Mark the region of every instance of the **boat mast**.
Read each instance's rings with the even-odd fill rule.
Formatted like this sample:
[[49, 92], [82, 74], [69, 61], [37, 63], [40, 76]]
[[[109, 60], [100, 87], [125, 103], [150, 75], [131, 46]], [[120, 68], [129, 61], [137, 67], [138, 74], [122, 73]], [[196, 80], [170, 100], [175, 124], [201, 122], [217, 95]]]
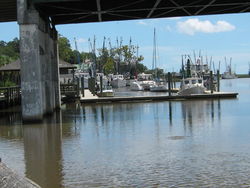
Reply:
[[155, 34], [156, 36], [155, 29], [154, 27], [154, 31], [153, 44], [153, 55], [152, 68], [153, 70], [156, 69], [156, 38]]
[[74, 38], [75, 44], [76, 53], [77, 57], [77, 62], [79, 66], [80, 64], [80, 58], [78, 49], [77, 45], [77, 41], [76, 38]]
[[102, 55], [102, 61], [103, 61], [101, 66], [101, 62], [100, 61], [100, 65], [99, 69], [102, 74], [103, 72], [103, 66], [105, 59], [105, 45], [106, 37], [104, 36], [103, 42]]

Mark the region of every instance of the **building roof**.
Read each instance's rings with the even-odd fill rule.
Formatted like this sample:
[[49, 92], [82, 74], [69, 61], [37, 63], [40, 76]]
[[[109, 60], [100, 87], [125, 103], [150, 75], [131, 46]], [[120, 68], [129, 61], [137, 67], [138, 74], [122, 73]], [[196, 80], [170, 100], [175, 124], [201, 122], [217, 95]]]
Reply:
[[[20, 59], [15, 60], [17, 61], [12, 62], [1, 67], [0, 66], [0, 71], [20, 71]], [[60, 59], [59, 62], [59, 68], [62, 69], [73, 69], [77, 68], [75, 66]]]

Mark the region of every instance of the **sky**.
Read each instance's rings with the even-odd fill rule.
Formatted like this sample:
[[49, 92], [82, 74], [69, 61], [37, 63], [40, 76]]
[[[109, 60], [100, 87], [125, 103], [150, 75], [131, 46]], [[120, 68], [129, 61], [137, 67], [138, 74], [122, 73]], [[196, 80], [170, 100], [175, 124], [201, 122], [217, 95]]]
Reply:
[[[56, 25], [56, 27], [59, 33], [70, 40], [73, 50], [75, 46], [74, 38], [76, 38], [78, 50], [88, 52], [89, 50], [89, 38], [93, 41], [94, 35], [96, 38], [96, 48], [102, 48], [104, 36], [110, 38], [112, 46], [116, 46], [116, 37], [123, 39], [122, 45], [128, 45], [131, 37], [132, 45], [139, 45], [139, 55], [143, 55], [144, 59], [143, 64], [150, 68], [152, 67], [153, 51], [153, 37], [154, 27], [156, 30], [157, 58], [157, 67], [164, 69], [166, 71], [179, 71], [182, 60], [182, 55], [189, 55], [194, 60], [194, 52], [197, 57], [200, 51], [204, 61], [207, 58], [210, 63], [211, 57], [214, 64], [215, 69], [219, 68], [220, 61], [220, 71], [224, 72], [226, 68], [225, 63], [225, 59], [228, 64], [232, 57], [232, 68], [238, 73], [247, 74], [249, 69], [250, 55], [250, 13], [243, 13], [241, 14], [231, 14], [204, 16], [167, 18], [155, 19], [150, 19], [127, 21], [121, 21], [94, 23]], [[9, 23], [0, 23], [1, 32], [0, 39], [7, 42], [20, 35], [17, 22], [11, 22]]]

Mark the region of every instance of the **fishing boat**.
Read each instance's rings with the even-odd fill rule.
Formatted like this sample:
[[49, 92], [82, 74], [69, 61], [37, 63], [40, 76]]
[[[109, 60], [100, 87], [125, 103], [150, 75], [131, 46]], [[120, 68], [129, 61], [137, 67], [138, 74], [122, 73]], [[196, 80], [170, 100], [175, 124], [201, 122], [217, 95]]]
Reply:
[[131, 83], [130, 86], [130, 90], [135, 91], [144, 91], [144, 89], [140, 82], [136, 81], [135, 81]]
[[178, 95], [185, 95], [200, 94], [204, 94], [206, 89], [204, 86], [203, 79], [198, 77], [189, 77], [191, 78], [186, 78], [182, 80], [180, 87], [180, 89], [178, 93]]
[[231, 63], [232, 59], [233, 58], [230, 58], [230, 62], [229, 65], [227, 65], [226, 58], [225, 59], [226, 66], [226, 70], [222, 75], [222, 79], [233, 79], [237, 78], [237, 77], [234, 71], [232, 71]]
[[111, 75], [111, 84], [113, 88], [117, 88], [126, 87], [126, 81], [123, 76], [124, 75], [118, 74], [114, 75]]

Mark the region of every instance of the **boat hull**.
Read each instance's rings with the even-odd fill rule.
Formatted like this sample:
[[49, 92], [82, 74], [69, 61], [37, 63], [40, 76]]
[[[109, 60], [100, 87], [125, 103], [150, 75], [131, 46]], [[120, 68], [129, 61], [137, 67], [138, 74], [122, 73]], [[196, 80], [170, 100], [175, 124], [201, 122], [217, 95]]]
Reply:
[[167, 87], [164, 85], [158, 85], [150, 87], [150, 91], [155, 92], [164, 92], [168, 91]]
[[137, 82], [133, 82], [130, 86], [130, 90], [135, 91], [142, 91], [145, 89], [140, 85], [141, 84]]
[[186, 95], [199, 94], [204, 94], [205, 92], [205, 87], [196, 86], [194, 87], [186, 88], [182, 90], [181, 89], [178, 93], [178, 95], [182, 95], [182, 96]]
[[117, 88], [126, 87], [126, 80], [116, 79], [115, 79], [111, 81], [111, 84], [113, 88]]
[[105, 89], [102, 93], [98, 92], [97, 95], [99, 97], [113, 97], [114, 96], [114, 92], [111, 90], [112, 91], [107, 90], [106, 92]]

